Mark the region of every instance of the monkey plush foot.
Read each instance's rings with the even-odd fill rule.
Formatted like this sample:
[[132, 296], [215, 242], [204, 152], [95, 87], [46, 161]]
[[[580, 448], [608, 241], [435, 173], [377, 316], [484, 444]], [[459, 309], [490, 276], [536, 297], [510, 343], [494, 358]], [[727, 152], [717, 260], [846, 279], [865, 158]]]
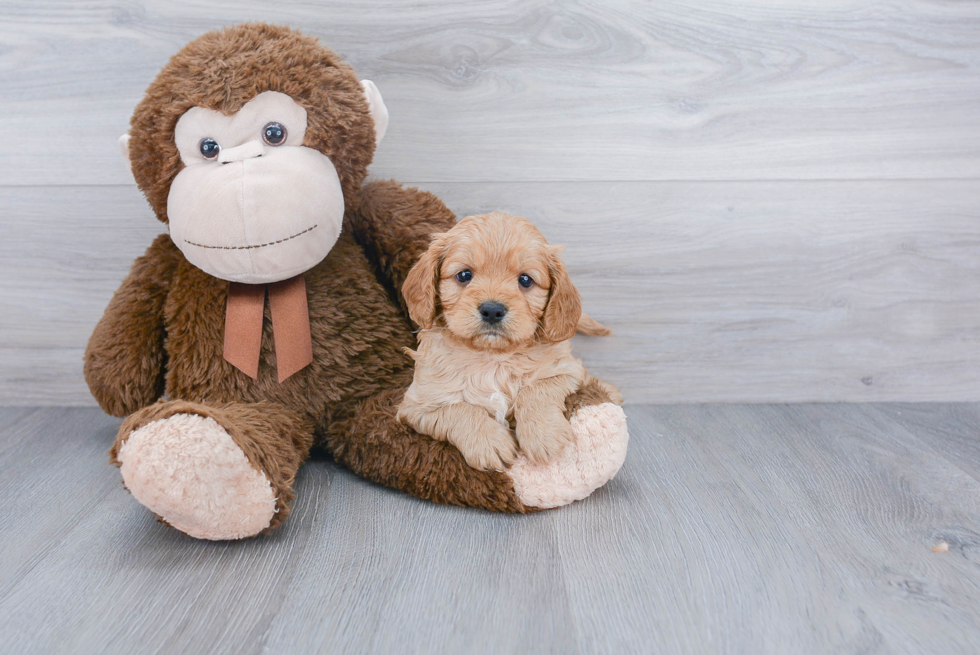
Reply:
[[557, 507], [585, 498], [615, 476], [624, 462], [628, 443], [628, 434], [625, 414], [621, 407], [611, 402], [579, 407], [570, 418], [574, 439], [556, 460], [543, 464], [532, 463], [522, 454], [507, 472], [513, 481], [516, 494], [524, 505], [544, 509]]
[[131, 432], [119, 448], [117, 457], [125, 485], [137, 500], [175, 528], [195, 538], [214, 540], [238, 539], [256, 535], [269, 527], [276, 512], [276, 496], [270, 482], [263, 473], [252, 466], [244, 453], [222, 426], [210, 417], [181, 413], [151, 422]]

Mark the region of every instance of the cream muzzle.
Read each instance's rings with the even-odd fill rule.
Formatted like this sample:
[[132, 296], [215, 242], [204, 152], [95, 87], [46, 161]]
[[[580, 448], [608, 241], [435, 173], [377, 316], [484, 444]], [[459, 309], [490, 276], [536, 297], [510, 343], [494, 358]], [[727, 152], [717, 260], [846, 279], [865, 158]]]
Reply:
[[[306, 129], [306, 111], [286, 95], [267, 91], [255, 97], [233, 116], [201, 108], [191, 108], [177, 123], [174, 136], [185, 168], [174, 178], [168, 199], [168, 214], [172, 240], [191, 263], [217, 278], [253, 284], [281, 281], [312, 268], [328, 254], [340, 234], [344, 211], [344, 200], [339, 177], [330, 159], [316, 150], [301, 145]], [[269, 122], [278, 122], [286, 128], [286, 140], [279, 146], [265, 144], [260, 134]], [[221, 147], [217, 158], [208, 161], [200, 151], [201, 141], [213, 138]]]

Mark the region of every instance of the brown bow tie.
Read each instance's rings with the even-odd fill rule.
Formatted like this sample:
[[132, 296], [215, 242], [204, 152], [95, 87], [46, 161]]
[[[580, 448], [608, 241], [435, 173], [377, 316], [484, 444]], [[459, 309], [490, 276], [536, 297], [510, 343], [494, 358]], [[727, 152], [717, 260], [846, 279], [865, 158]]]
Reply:
[[313, 356], [305, 280], [304, 274], [286, 280], [268, 284], [255, 284], [229, 283], [224, 340], [224, 359], [253, 379], [257, 378], [261, 348], [265, 298], [267, 288], [272, 319], [278, 378], [280, 383], [312, 362]]

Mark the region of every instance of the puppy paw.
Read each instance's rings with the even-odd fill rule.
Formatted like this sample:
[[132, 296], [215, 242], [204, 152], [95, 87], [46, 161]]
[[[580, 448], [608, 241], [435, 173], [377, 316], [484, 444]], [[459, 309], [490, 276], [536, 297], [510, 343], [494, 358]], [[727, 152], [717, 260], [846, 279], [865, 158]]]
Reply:
[[557, 459], [573, 439], [572, 425], [558, 411], [547, 413], [529, 413], [516, 422], [516, 436], [521, 449], [530, 460], [537, 463], [545, 463]]
[[451, 440], [463, 455], [467, 463], [473, 468], [480, 470], [503, 470], [517, 459], [517, 445], [509, 430], [498, 423], [489, 421], [471, 434], [467, 435], [465, 439]]

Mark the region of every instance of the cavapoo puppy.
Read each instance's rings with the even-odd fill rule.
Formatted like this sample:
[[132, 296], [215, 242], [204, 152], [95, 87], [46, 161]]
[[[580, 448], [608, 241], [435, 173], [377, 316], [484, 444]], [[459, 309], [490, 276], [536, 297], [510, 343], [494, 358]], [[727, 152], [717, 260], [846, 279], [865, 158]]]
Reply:
[[[580, 361], [572, 356], [569, 340], [577, 330], [590, 335], [608, 334], [609, 330], [582, 313], [580, 295], [571, 282], [560, 257], [560, 247], [549, 246], [541, 233], [526, 219], [501, 213], [467, 217], [445, 233], [435, 236], [430, 248], [409, 273], [402, 289], [411, 317], [420, 327], [417, 351], [408, 351], [415, 361], [414, 379], [399, 409], [398, 418], [419, 432], [455, 445], [474, 469], [501, 469], [516, 460], [519, 447], [531, 461], [542, 463], [556, 458], [572, 438], [572, 429], [564, 414], [566, 398], [591, 378]], [[617, 389], [602, 385], [621, 403]]]

